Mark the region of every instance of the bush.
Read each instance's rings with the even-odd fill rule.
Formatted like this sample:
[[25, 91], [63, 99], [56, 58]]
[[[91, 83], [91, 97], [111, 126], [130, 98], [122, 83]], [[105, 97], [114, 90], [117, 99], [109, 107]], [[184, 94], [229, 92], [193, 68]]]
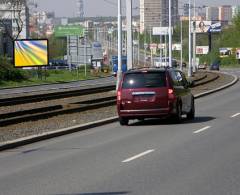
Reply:
[[11, 65], [11, 60], [5, 57], [0, 57], [0, 63], [1, 61], [0, 68], [0, 80], [5, 81], [20, 81], [26, 79], [27, 79], [27, 75], [23, 70], [14, 68], [12, 64]]
[[221, 65], [233, 65], [238, 64], [238, 62], [236, 58], [234, 57], [236, 56], [231, 55], [233, 56], [231, 56], [224, 58], [221, 59]]

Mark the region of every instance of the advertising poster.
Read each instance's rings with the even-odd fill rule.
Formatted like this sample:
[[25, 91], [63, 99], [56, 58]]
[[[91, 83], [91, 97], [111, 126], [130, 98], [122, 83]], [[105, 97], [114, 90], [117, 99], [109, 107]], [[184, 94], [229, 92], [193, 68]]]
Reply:
[[14, 43], [14, 66], [17, 67], [24, 67], [43, 66], [47, 66], [49, 62], [48, 53], [48, 40], [44, 39], [45, 40], [15, 40]]
[[196, 33], [202, 33], [217, 32], [221, 32], [221, 24], [220, 22], [206, 21], [196, 21]]
[[219, 53], [221, 58], [230, 57], [228, 56], [232, 55], [232, 49], [234, 48], [219, 48]]
[[179, 51], [181, 51], [181, 47], [182, 49], [181, 44], [172, 44], [172, 50]]
[[209, 46], [196, 46], [196, 54], [200, 55], [204, 55], [208, 54], [209, 50]]

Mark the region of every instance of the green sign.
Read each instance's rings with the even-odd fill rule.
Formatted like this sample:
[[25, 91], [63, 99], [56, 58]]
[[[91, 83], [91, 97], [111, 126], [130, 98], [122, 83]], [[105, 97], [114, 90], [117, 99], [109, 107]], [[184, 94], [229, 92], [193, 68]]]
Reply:
[[84, 36], [84, 33], [85, 29], [80, 25], [62, 25], [60, 26], [56, 26], [54, 30], [54, 33], [56, 37], [64, 37], [72, 35], [77, 36]]

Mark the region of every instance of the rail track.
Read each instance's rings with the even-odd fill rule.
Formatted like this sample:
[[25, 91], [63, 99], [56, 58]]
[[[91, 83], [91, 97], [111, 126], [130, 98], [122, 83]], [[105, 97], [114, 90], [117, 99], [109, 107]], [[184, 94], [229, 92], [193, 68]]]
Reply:
[[74, 90], [66, 91], [60, 91], [49, 93], [21, 96], [17, 97], [3, 98], [1, 99], [0, 97], [0, 107], [5, 106], [10, 106], [22, 104], [38, 102], [52, 100], [60, 99], [69, 97], [73, 97], [80, 96], [88, 94], [93, 94], [97, 93], [110, 91], [115, 89], [115, 85], [110, 85], [106, 86], [94, 87], [83, 89]]
[[[47, 94], [16, 97], [5, 99], [0, 99], [0, 106], [12, 106], [16, 105], [36, 102], [47, 101], [65, 98], [72, 97], [82, 96], [88, 94], [95, 94], [96, 98], [89, 100], [71, 102], [67, 103], [63, 103], [55, 105], [49, 106], [45, 106], [38, 108], [34, 108], [11, 112], [0, 114], [0, 126], [6, 126], [19, 123], [30, 121], [34, 121], [48, 118], [59, 115], [65, 114], [69, 114], [78, 112], [82, 112], [88, 110], [96, 109], [108, 106], [113, 106], [116, 102], [116, 98], [115, 94], [107, 97], [97, 97], [97, 94], [103, 92], [108, 92], [116, 89], [114, 85], [108, 85], [110, 86], [95, 87], [87, 89], [76, 90], [70, 91], [49, 93]], [[201, 85], [203, 85], [207, 83], [216, 80], [219, 76], [215, 73], [209, 72], [197, 78], [194, 78], [195, 87]]]

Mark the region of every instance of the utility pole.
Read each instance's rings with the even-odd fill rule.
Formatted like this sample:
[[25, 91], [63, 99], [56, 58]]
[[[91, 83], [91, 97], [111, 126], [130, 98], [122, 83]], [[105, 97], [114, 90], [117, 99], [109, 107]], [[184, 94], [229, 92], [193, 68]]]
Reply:
[[183, 69], [183, 65], [182, 67], [183, 61], [183, 34], [182, 30], [183, 32], [182, 25], [182, 17], [180, 20], [181, 36], [180, 34], [181, 38], [181, 48], [180, 61], [180, 69], [182, 72]]
[[122, 17], [121, 4], [121, 0], [118, 0], [118, 66], [117, 77], [116, 90], [117, 90], [119, 85], [122, 72]]
[[126, 0], [126, 11], [127, 27], [127, 69], [132, 69], [133, 67], [133, 54], [132, 37], [132, 0]]
[[192, 51], [191, 36], [191, 0], [189, 0], [189, 62], [188, 73], [188, 77], [191, 77], [192, 75]]
[[196, 70], [196, 12], [195, 8], [196, 10], [196, 5], [195, 1], [197, 0], [194, 0], [193, 11], [194, 9], [194, 13], [193, 28], [193, 71], [195, 74]]
[[173, 0], [169, 0], [169, 27], [168, 31], [169, 37], [169, 67], [172, 67], [172, 14], [171, 9], [172, 5], [171, 1]]

